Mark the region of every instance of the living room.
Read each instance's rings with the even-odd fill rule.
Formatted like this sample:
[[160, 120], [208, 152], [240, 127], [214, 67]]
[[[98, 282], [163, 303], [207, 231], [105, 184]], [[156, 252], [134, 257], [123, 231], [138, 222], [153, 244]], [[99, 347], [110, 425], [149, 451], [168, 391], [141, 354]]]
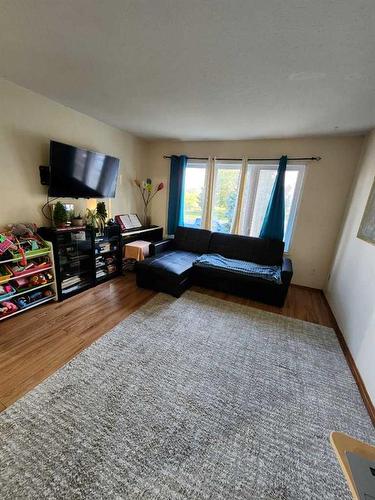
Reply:
[[[374, 468], [375, 418], [375, 126], [373, 2], [308, 2], [150, 1], [3, 2], [1, 19], [0, 140], [2, 201], [0, 216], [0, 485], [3, 498], [215, 498], [230, 499], [365, 498], [362, 494], [374, 495], [372, 477], [364, 479], [349, 451]], [[85, 173], [79, 179], [80, 159], [85, 158]], [[100, 176], [95, 189], [89, 183]]]

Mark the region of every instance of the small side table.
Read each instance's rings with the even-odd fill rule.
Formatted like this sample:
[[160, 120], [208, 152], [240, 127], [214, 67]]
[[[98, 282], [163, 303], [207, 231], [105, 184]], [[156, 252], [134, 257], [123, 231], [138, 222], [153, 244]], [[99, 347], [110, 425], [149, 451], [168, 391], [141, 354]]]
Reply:
[[137, 240], [130, 243], [124, 245], [124, 259], [133, 259], [138, 261], [142, 261], [146, 257], [149, 255], [149, 248], [150, 242], [142, 240]]
[[359, 495], [350, 467], [348, 460], [346, 456], [346, 452], [351, 452], [368, 460], [375, 461], [375, 446], [374, 446], [353, 438], [341, 432], [332, 432], [330, 436], [330, 441], [348, 484], [354, 500], [359, 500], [364, 497]]

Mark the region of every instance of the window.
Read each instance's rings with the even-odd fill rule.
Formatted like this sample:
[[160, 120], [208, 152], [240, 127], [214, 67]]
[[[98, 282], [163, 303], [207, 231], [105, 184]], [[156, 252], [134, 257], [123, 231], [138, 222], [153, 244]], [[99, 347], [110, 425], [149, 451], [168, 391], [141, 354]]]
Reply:
[[206, 184], [207, 170], [208, 162], [193, 160], [188, 160], [187, 166], [185, 172], [184, 208], [184, 226], [188, 227], [201, 228], [204, 213], [206, 189]]
[[[207, 209], [208, 195], [213, 196], [210, 201], [211, 211], [210, 218], [212, 231], [227, 233], [232, 232], [236, 213], [240, 187], [242, 167], [242, 161], [219, 160], [212, 163], [207, 160], [195, 160], [189, 159], [185, 172], [184, 207], [184, 223], [185, 227], [200, 228], [207, 227]], [[277, 175], [278, 165], [248, 163], [246, 173], [244, 188], [240, 210], [240, 233], [244, 235], [259, 236], [274, 183]], [[284, 233], [285, 251], [288, 252], [291, 244], [292, 235], [302, 189], [305, 166], [289, 164], [286, 169], [285, 182], [285, 210]], [[213, 171], [209, 170], [209, 165], [212, 165]], [[212, 185], [208, 186], [209, 181]]]
[[215, 167], [211, 221], [211, 228], [213, 231], [230, 233], [235, 213], [239, 189], [242, 162], [216, 162]]
[[[252, 236], [258, 237], [260, 232], [270, 197], [277, 173], [277, 165], [259, 165], [249, 164], [247, 173], [245, 199], [242, 216], [242, 233]], [[284, 231], [285, 251], [289, 250], [297, 210], [301, 192], [304, 173], [304, 165], [288, 165], [285, 177], [285, 212]]]

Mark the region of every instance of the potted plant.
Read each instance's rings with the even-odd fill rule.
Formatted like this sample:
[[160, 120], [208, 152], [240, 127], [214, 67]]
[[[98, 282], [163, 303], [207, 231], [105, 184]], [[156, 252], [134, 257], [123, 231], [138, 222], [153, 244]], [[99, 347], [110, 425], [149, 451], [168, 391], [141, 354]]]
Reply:
[[71, 225], [75, 227], [80, 227], [84, 225], [84, 221], [82, 216], [81, 213], [78, 213], [77, 216], [74, 212], [72, 219], [71, 217]]
[[97, 213], [97, 209], [86, 209], [86, 220], [88, 224], [100, 232], [100, 233], [103, 232], [105, 223], [104, 222], [102, 216]]
[[148, 228], [151, 224], [151, 220], [149, 212], [150, 203], [156, 194], [164, 188], [163, 182], [160, 183], [153, 189], [152, 180], [149, 178], [144, 181], [140, 182], [137, 178], [134, 182], [138, 188], [141, 194], [144, 206], [144, 210], [143, 225]]
[[104, 226], [108, 216], [106, 208], [105, 202], [98, 202], [97, 205], [96, 212], [98, 217], [99, 217], [102, 219]]
[[53, 213], [53, 219], [54, 225], [58, 228], [65, 228], [68, 217], [66, 209], [62, 203], [58, 201], [55, 205]]

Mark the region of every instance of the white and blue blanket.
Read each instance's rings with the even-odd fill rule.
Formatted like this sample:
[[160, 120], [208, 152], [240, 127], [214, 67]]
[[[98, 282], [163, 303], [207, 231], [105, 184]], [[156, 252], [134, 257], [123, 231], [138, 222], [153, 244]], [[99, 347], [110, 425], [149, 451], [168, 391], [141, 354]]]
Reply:
[[226, 258], [218, 254], [203, 254], [194, 261], [192, 265], [205, 268], [211, 268], [225, 270], [236, 273], [270, 281], [278, 284], [282, 284], [281, 275], [281, 266], [270, 266], [257, 264], [253, 262]]

